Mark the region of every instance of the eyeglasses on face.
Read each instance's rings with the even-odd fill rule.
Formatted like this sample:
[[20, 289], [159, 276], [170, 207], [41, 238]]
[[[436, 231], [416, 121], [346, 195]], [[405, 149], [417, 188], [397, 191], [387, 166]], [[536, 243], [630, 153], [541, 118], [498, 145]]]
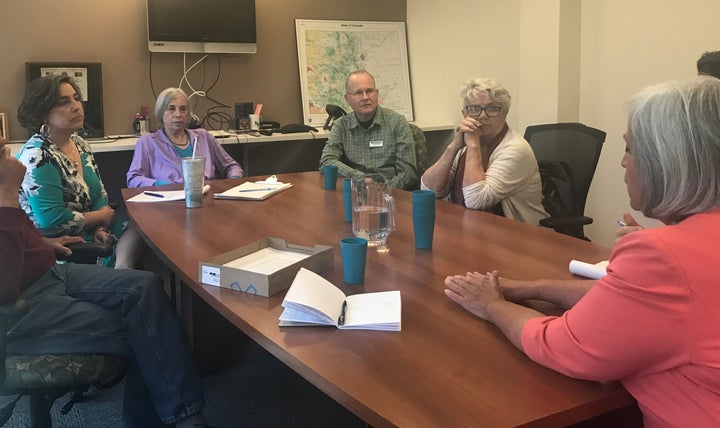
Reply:
[[473, 116], [480, 116], [483, 111], [485, 112], [488, 117], [495, 117], [499, 115], [502, 111], [502, 107], [495, 105], [490, 105], [483, 107], [479, 105], [469, 105], [464, 107], [464, 109], [468, 115]]
[[364, 94], [368, 96], [372, 96], [379, 91], [375, 88], [367, 88], [365, 89], [360, 89], [353, 92], [347, 92], [347, 94], [356, 97], [360, 97]]

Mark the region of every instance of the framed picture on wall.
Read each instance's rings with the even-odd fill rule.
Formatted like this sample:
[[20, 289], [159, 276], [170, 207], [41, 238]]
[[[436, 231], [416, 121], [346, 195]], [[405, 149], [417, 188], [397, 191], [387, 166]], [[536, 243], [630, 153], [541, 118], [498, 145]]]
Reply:
[[83, 138], [104, 138], [102, 83], [102, 70], [101, 63], [59, 62], [27, 62], [26, 67], [26, 81], [29, 82], [38, 77], [50, 75], [67, 75], [73, 78], [81, 91], [83, 100], [85, 116], [83, 128], [78, 132]]
[[8, 139], [9, 141], [8, 127], [7, 114], [3, 112], [0, 112], [0, 139]]

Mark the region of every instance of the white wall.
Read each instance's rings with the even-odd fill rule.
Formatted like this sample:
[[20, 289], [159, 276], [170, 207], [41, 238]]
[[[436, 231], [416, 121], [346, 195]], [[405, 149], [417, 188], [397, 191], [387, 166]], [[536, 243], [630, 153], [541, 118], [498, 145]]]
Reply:
[[[607, 138], [589, 196], [585, 212], [596, 220], [586, 231], [594, 242], [611, 246], [614, 240], [615, 221], [629, 208], [620, 160], [625, 147], [621, 136], [625, 129], [626, 100], [644, 86], [670, 79], [686, 79], [695, 76], [695, 61], [704, 50], [720, 50], [720, 28], [716, 22], [720, 12], [720, 2], [716, 0], [693, 0], [683, 3], [666, 0], [512, 0], [501, 2], [462, 0], [438, 3], [432, 0], [407, 0], [407, 8], [409, 56], [417, 121], [423, 125], [455, 123], [459, 117], [458, 85], [471, 76], [485, 75], [496, 78], [506, 86], [514, 98], [508, 124], [522, 134], [526, 126], [541, 122], [576, 120], [607, 132]], [[643, 218], [642, 223], [651, 226], [658, 223]]]
[[[720, 50], [720, 27], [716, 24], [720, 12], [720, 2], [716, 0], [692, 0], [680, 3], [667, 0], [615, 0], [593, 1], [582, 1], [581, 122], [604, 129], [608, 134], [590, 194], [586, 210], [596, 221], [588, 230], [596, 242], [612, 245], [612, 234], [616, 227], [615, 221], [624, 211], [629, 210], [620, 160], [624, 150], [622, 135], [626, 128], [626, 100], [645, 86], [672, 79], [689, 79], [696, 75], [695, 61], [705, 50]], [[642, 224], [657, 225], [657, 222], [643, 219]]]
[[[516, 52], [520, 37], [519, 26], [520, 1], [456, 0], [441, 2], [434, 0], [407, 0], [407, 24], [409, 57], [415, 120], [422, 127], [454, 125], [461, 117], [461, 100], [459, 94], [462, 83], [474, 77], [490, 77], [501, 81], [513, 95], [517, 93], [519, 69], [519, 58]], [[508, 121], [512, 123], [517, 117], [517, 112], [511, 109]]]

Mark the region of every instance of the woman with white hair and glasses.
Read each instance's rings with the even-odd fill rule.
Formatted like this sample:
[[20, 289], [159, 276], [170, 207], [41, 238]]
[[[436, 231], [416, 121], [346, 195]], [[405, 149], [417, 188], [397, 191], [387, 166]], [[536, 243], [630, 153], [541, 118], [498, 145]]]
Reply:
[[227, 153], [213, 136], [204, 129], [188, 129], [191, 113], [188, 97], [181, 88], [167, 88], [158, 95], [154, 112], [160, 123], [160, 130], [141, 136], [136, 145], [132, 161], [127, 176], [127, 187], [142, 187], [183, 182], [181, 158], [195, 156], [205, 158], [205, 180], [243, 177], [243, 171], [239, 164]]
[[535, 225], [548, 216], [542, 205], [542, 186], [536, 158], [530, 146], [522, 136], [510, 128], [506, 121], [511, 99], [508, 91], [497, 82], [486, 78], [477, 78], [464, 83], [460, 94], [463, 101], [463, 118], [457, 127], [455, 136], [435, 164], [428, 168], [421, 178], [421, 188], [434, 191], [437, 198], [443, 198], [471, 209], [489, 211], [513, 219]]
[[[630, 102], [628, 130], [625, 134], [626, 150], [622, 162], [631, 207], [661, 221], [666, 226], [630, 233], [618, 240], [610, 257], [607, 276], [597, 281], [573, 280], [546, 280], [522, 281], [500, 278], [497, 271], [450, 276], [445, 279], [446, 295], [472, 313], [496, 325], [512, 343], [537, 362], [572, 377], [598, 381], [619, 380], [637, 400], [644, 417], [645, 427], [720, 426], [720, 285], [720, 256], [716, 244], [720, 239], [720, 81], [712, 77], [699, 77], [689, 82], [672, 82], [650, 87], [637, 94]], [[546, 300], [568, 309], [560, 317], [546, 316], [530, 308], [514, 303], [531, 299]]]

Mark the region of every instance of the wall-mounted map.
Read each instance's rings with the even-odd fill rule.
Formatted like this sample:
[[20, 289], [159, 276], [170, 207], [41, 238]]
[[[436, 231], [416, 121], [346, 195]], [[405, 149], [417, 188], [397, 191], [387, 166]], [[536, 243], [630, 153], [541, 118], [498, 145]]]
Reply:
[[316, 20], [296, 20], [298, 55], [303, 107], [304, 124], [316, 126], [323, 124], [327, 116], [324, 108], [328, 104], [338, 105], [349, 111], [344, 99], [346, 77], [352, 71], [362, 69], [369, 71], [375, 78], [379, 90], [380, 104], [396, 111], [412, 121], [413, 115], [408, 63], [405, 24], [400, 22], [335, 21]]

